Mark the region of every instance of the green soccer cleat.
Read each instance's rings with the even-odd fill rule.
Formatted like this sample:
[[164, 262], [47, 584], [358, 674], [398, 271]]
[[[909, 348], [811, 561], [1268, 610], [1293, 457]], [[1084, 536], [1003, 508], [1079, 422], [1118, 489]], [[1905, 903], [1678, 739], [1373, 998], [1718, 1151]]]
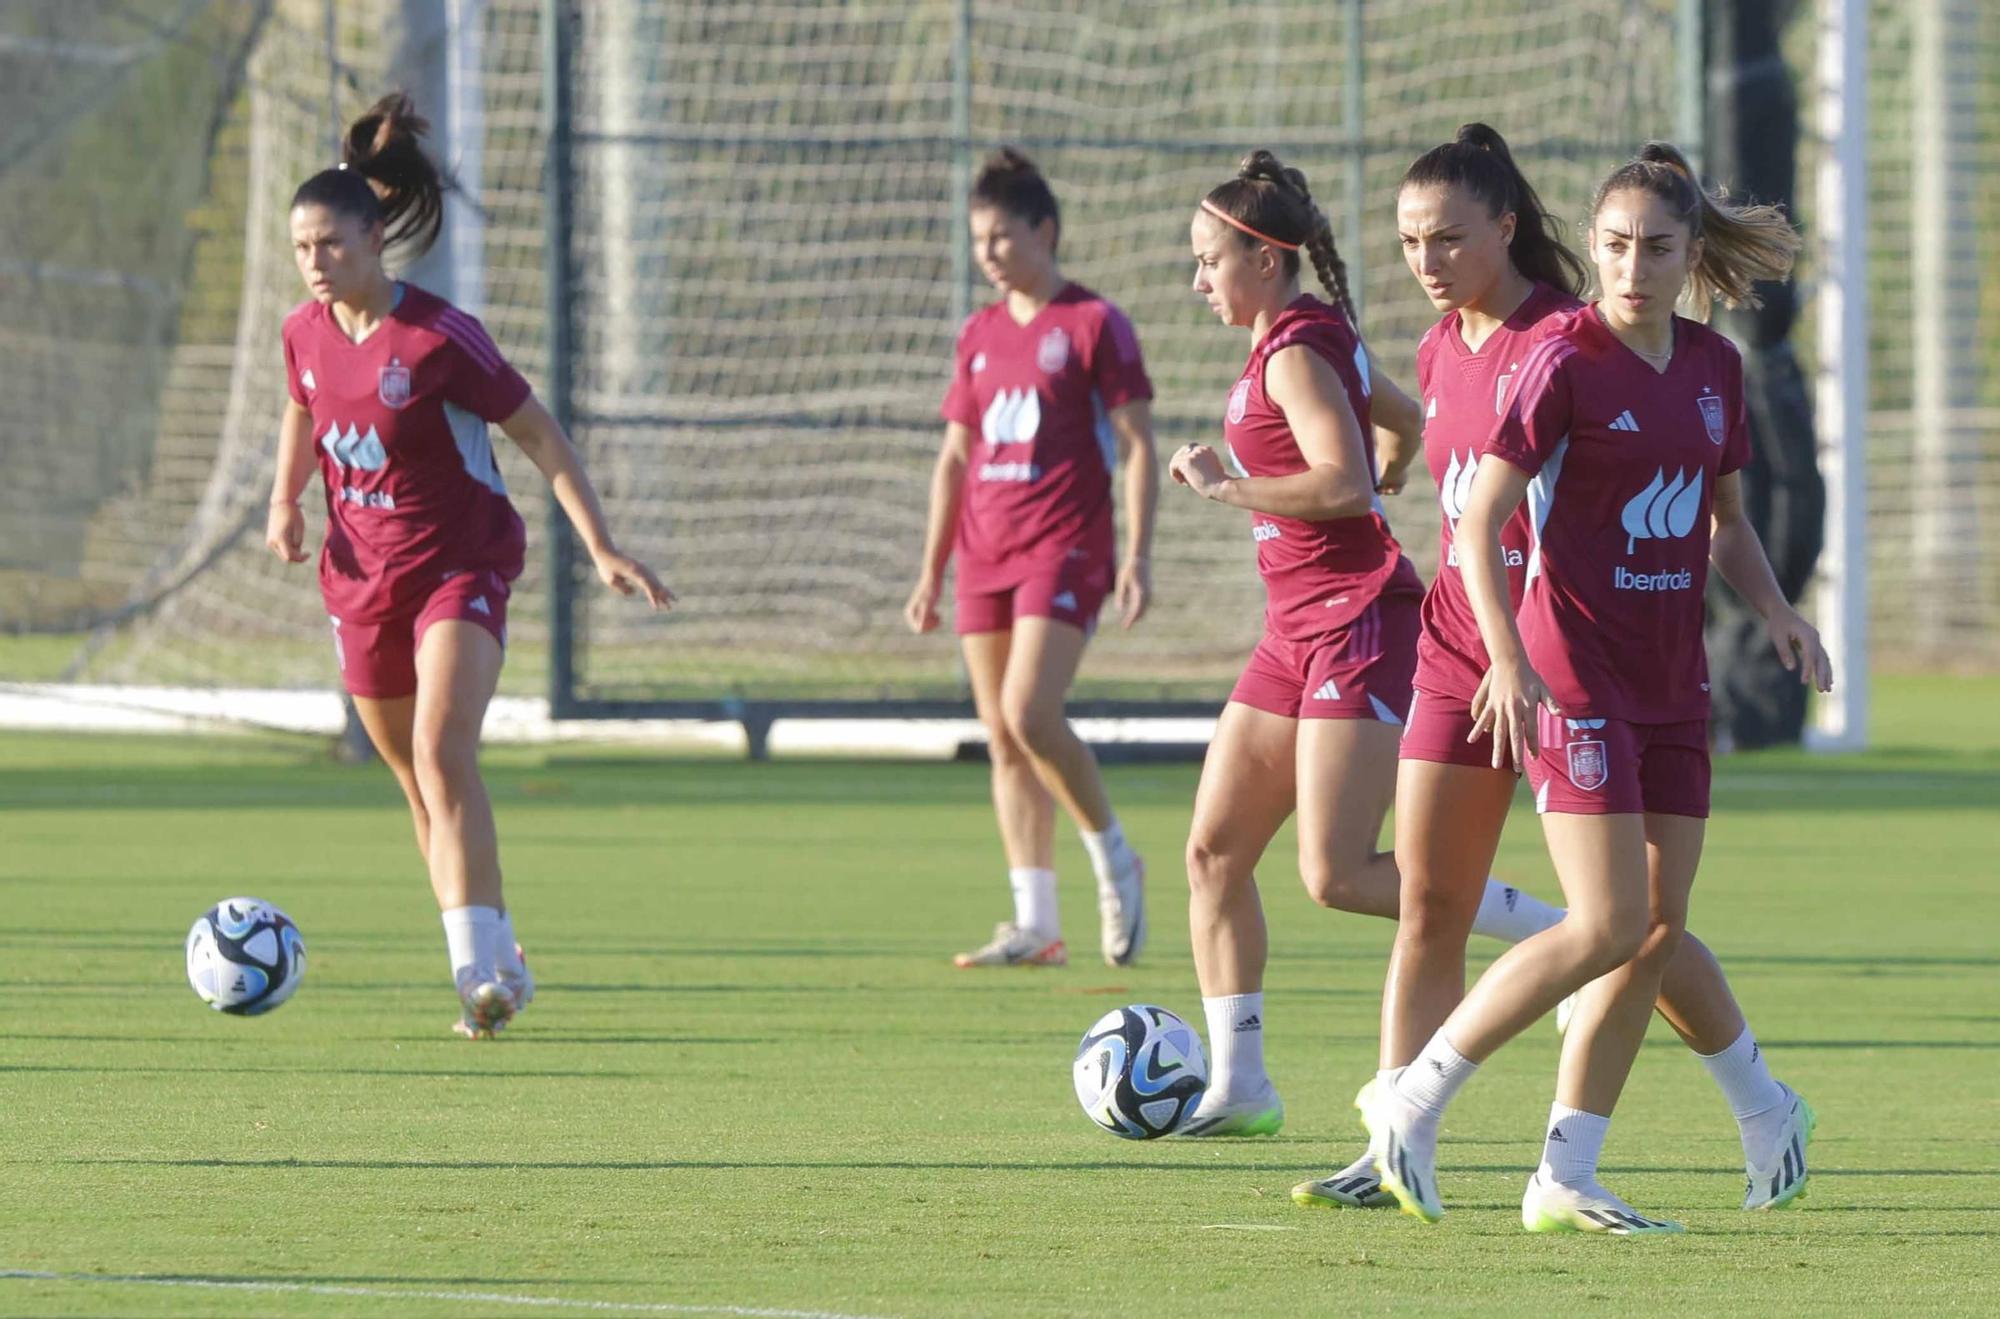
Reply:
[[1273, 1085], [1267, 1078], [1260, 1092], [1248, 1101], [1220, 1101], [1210, 1105], [1208, 1095], [1175, 1134], [1189, 1138], [1274, 1136], [1282, 1127], [1284, 1122], [1284, 1106]]
[[1383, 1188], [1393, 1196], [1403, 1212], [1430, 1224], [1440, 1220], [1444, 1212], [1435, 1179], [1435, 1124], [1418, 1124], [1417, 1111], [1392, 1088], [1369, 1082], [1357, 1096], [1356, 1103], [1370, 1137], [1370, 1151]]
[[1789, 1108], [1786, 1121], [1767, 1158], [1762, 1160], [1746, 1160], [1747, 1184], [1743, 1210], [1770, 1210], [1784, 1208], [1805, 1197], [1808, 1183], [1807, 1148], [1816, 1124], [1816, 1114], [1804, 1099], [1780, 1083], [1785, 1092]]
[[1292, 1188], [1291, 1197], [1296, 1204], [1309, 1208], [1355, 1208], [1366, 1209], [1391, 1207], [1397, 1204], [1395, 1196], [1383, 1189], [1380, 1177], [1375, 1171], [1373, 1153], [1365, 1154], [1341, 1170], [1325, 1178], [1300, 1183]]
[[1594, 1183], [1584, 1189], [1547, 1180], [1539, 1170], [1530, 1178], [1522, 1203], [1522, 1222], [1527, 1231], [1539, 1233], [1573, 1232], [1620, 1236], [1670, 1235], [1684, 1233], [1686, 1228], [1678, 1222], [1651, 1219], [1637, 1213], [1631, 1206]]

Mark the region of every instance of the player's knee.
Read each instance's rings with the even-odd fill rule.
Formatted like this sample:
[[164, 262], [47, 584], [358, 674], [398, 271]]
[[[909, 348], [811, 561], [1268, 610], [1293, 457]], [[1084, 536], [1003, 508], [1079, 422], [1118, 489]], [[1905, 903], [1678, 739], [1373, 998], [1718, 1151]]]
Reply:
[[424, 805], [431, 810], [458, 799], [477, 775], [476, 747], [447, 736], [420, 731], [413, 740], [412, 755], [416, 783]]
[[1412, 876], [1405, 875], [1398, 896], [1398, 940], [1422, 947], [1453, 944], [1462, 949], [1470, 935], [1478, 908], [1477, 894], [1471, 900], [1439, 884], [1412, 882]]
[[1301, 879], [1309, 897], [1320, 906], [1335, 910], [1352, 911], [1364, 910], [1361, 885], [1365, 866], [1355, 858], [1322, 854], [1302, 854], [1300, 860]]
[[1581, 960], [1593, 979], [1633, 960], [1645, 946], [1652, 926], [1646, 911], [1635, 908], [1631, 910], [1615, 909], [1598, 912], [1582, 913], [1572, 910], [1563, 923], [1571, 937], [1578, 941]]
[[1010, 771], [1025, 767], [1029, 761], [1027, 751], [1003, 720], [994, 720], [986, 724], [989, 760], [997, 770]]
[[1235, 865], [1232, 858], [1222, 850], [1213, 836], [1203, 832], [1191, 833], [1187, 844], [1185, 857], [1191, 897], [1217, 899], [1235, 883]]
[[1008, 735], [1030, 754], [1045, 759], [1058, 749], [1068, 730], [1065, 718], [1060, 708], [1049, 709], [1034, 703], [1009, 703], [1004, 708], [1004, 721]]

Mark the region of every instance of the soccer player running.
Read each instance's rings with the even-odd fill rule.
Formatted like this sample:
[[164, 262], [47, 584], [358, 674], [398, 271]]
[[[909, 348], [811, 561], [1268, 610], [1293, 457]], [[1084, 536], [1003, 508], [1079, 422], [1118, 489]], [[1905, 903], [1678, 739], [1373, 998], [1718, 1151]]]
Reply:
[[[935, 630], [945, 565], [957, 553], [955, 623], [991, 758], [992, 792], [1013, 895], [1014, 913], [983, 947], [955, 956], [957, 966], [1063, 965], [1068, 958], [1059, 919], [1053, 852], [1054, 810], [1058, 802], [1077, 825], [1098, 882], [1101, 956], [1112, 966], [1132, 965], [1145, 942], [1144, 867], [1114, 813], [1094, 756], [1065, 718], [1064, 703], [1107, 594], [1127, 629], [1145, 615], [1151, 591], [1149, 553], [1157, 496], [1157, 467], [1150, 422], [1151, 389], [1132, 324], [1116, 306], [1061, 274], [1058, 258], [1060, 216], [1053, 190], [1026, 156], [1005, 147], [987, 159], [970, 192], [969, 230], [975, 260], [1002, 298], [970, 315], [958, 336], [954, 374], [942, 407], [946, 430], [934, 472], [919, 576], [905, 607], [905, 620], [917, 634]], [[1127, 534], [1123, 557], [1117, 556], [1113, 517], [1114, 474], [1126, 500]]]
[[[1393, 399], [1408, 417], [1382, 419], [1414, 436], [1414, 405], [1374, 372], [1354, 322], [1344, 266], [1303, 174], [1260, 150], [1202, 200], [1190, 227], [1197, 291], [1224, 324], [1250, 331], [1251, 355], [1227, 402], [1223, 437], [1243, 476], [1232, 476], [1215, 448], [1192, 443], [1173, 454], [1170, 473], [1200, 496], [1247, 510], [1268, 599], [1264, 634], [1224, 707], [1204, 762], [1187, 848], [1191, 930], [1212, 1055], [1209, 1091], [1181, 1131], [1188, 1136], [1268, 1135], [1282, 1126], [1283, 1106], [1263, 1061], [1266, 930], [1253, 871], [1279, 827], [1297, 809], [1301, 879], [1320, 904], [1393, 917], [1397, 883], [1393, 856], [1375, 850], [1391, 795], [1398, 732], [1406, 715], [1415, 660], [1421, 582], [1389, 530], [1378, 498], [1370, 400]], [[1333, 303], [1301, 292], [1299, 253], [1304, 250]]]
[[481, 725], [502, 665], [509, 584], [521, 572], [526, 535], [496, 466], [487, 426], [496, 422], [546, 476], [606, 586], [664, 609], [674, 598], [647, 566], [617, 550], [576, 450], [474, 318], [384, 270], [385, 246], [421, 252], [435, 239], [442, 220], [444, 181], [419, 143], [428, 128], [406, 97], [392, 94], [369, 109], [346, 131], [340, 167], [316, 173], [297, 188], [288, 214], [294, 256], [311, 296], [284, 320], [283, 342], [290, 399], [282, 420], [266, 545], [285, 562], [305, 562], [302, 496], [316, 465], [324, 482], [329, 522], [318, 571], [342, 676], [369, 737], [406, 794], [441, 915], [462, 1013], [453, 1028], [465, 1037], [490, 1037], [530, 1000], [533, 989], [504, 898], [494, 819], [477, 764]]
[[[1530, 1230], [1646, 1235], [1682, 1229], [1641, 1215], [1598, 1183], [1597, 1164], [1609, 1122], [1681, 936], [1708, 813], [1710, 776], [1702, 598], [1710, 562], [1762, 615], [1783, 664], [1822, 691], [1831, 689], [1831, 665], [1814, 629], [1785, 601], [1743, 508], [1738, 471], [1750, 457], [1739, 354], [1721, 335], [1673, 312], [1685, 289], [1703, 314], [1715, 298], [1750, 303], [1754, 280], [1787, 276], [1800, 240], [1781, 212], [1705, 192], [1676, 148], [1654, 142], [1600, 185], [1592, 209], [1590, 249], [1602, 295], [1593, 305], [1557, 315], [1522, 361], [1464, 498], [1455, 543], [1469, 600], [1491, 666], [1472, 698], [1470, 738], [1491, 734], [1490, 764], [1525, 768], [1569, 909], [1564, 921], [1503, 953], [1392, 1082], [1365, 1088], [1362, 1110], [1383, 1182], [1407, 1212], [1433, 1222], [1443, 1213], [1434, 1172], [1437, 1126], [1448, 1102], [1486, 1058], [1572, 992], [1581, 991], [1565, 1040], [1543, 1158], [1524, 1192], [1522, 1219]], [[1792, 1094], [1756, 1119], [1749, 1207], [1786, 1202], [1801, 1190], [1812, 1111]], [[1508, 584], [1503, 529], [1528, 493], [1530, 537], [1518, 626]]]
[[[1494, 767], [1490, 736], [1473, 737], [1470, 705], [1489, 664], [1465, 591], [1453, 536], [1506, 388], [1544, 331], [1583, 305], [1576, 295], [1588, 277], [1495, 129], [1474, 122], [1412, 163], [1398, 191], [1398, 228], [1406, 263], [1442, 317], [1422, 339], [1417, 356], [1419, 393], [1425, 401], [1424, 453], [1442, 503], [1438, 573], [1425, 597], [1411, 712], [1399, 749], [1396, 856], [1401, 882], [1398, 931], [1384, 987], [1379, 1084], [1390, 1084], [1463, 997], [1467, 936], [1481, 927], [1515, 943], [1555, 924], [1564, 912], [1487, 880], [1518, 778], [1512, 767]], [[1714, 957], [1691, 933], [1683, 936], [1664, 974], [1658, 1009], [1707, 1067], [1735, 1115], [1752, 1182], [1746, 1208], [1769, 1207], [1773, 1188], [1757, 1171], [1772, 1145], [1771, 1128], [1795, 1100], [1772, 1076]], [[1300, 1205], [1366, 1207], [1392, 1204], [1367, 1154], [1334, 1174], [1293, 1188]], [[1532, 541], [1527, 512], [1518, 507], [1500, 529], [1510, 606], [1519, 608]], [[1787, 1200], [1804, 1187], [1803, 1162], [1780, 1177]]]

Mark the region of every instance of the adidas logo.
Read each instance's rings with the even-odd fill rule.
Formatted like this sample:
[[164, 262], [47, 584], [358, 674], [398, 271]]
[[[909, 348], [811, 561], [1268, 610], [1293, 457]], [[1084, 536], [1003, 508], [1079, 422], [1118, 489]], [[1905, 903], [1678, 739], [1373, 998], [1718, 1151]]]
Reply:
[[1333, 680], [1329, 679], [1312, 693], [1312, 699], [1320, 701], [1334, 701], [1339, 699], [1339, 693]]
[[1241, 1033], [1256, 1030], [1261, 1030], [1261, 1017], [1254, 1014], [1234, 1027], [1234, 1033]]
[[1506, 908], [1510, 913], [1516, 909], [1520, 895], [1519, 890], [1510, 886], [1503, 889], [1503, 900]]
[[1429, 1060], [1430, 1065], [1438, 1075], [1443, 1075], [1446, 1069], [1442, 1061], [1434, 1058]]
[[1072, 591], [1064, 591], [1051, 598], [1051, 605], [1055, 607], [1075, 611], [1078, 607], [1077, 599]]
[[477, 597], [472, 600], [469, 607], [472, 611], [490, 617], [491, 611], [487, 601], [484, 597]]
[[1551, 1129], [1548, 1136], [1548, 1140], [1553, 1143], [1567, 1143], [1566, 1138], [1561, 1131], [1559, 1126]]
[[1622, 411], [1617, 418], [1610, 423], [1609, 429], [1634, 433], [1638, 433], [1640, 428], [1629, 410]]

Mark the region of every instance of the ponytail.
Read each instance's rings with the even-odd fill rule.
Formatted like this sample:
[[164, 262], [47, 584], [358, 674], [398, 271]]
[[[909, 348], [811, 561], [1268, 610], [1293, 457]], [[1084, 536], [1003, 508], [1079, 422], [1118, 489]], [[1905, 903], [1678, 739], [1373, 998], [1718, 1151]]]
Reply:
[[1507, 250], [1511, 264], [1523, 276], [1576, 296], [1588, 285], [1588, 267], [1562, 242], [1560, 222], [1548, 212], [1520, 170], [1501, 134], [1486, 124], [1473, 121], [1460, 127], [1453, 141], [1435, 147], [1416, 160], [1406, 173], [1398, 189], [1438, 186], [1464, 190], [1484, 203], [1493, 218], [1512, 212], [1516, 225]]
[[1246, 244], [1256, 244], [1259, 235], [1279, 248], [1289, 277], [1299, 274], [1298, 249], [1306, 250], [1322, 285], [1358, 333], [1358, 322], [1349, 290], [1345, 265], [1339, 254], [1328, 218], [1314, 202], [1302, 171], [1283, 165], [1272, 152], [1259, 149], [1244, 158], [1235, 177], [1211, 190], [1202, 205], [1232, 222]]
[[298, 186], [291, 205], [317, 204], [361, 221], [366, 226], [383, 225], [387, 244], [405, 244], [413, 256], [430, 249], [443, 225], [443, 194], [450, 185], [420, 144], [430, 128], [407, 95], [394, 92], [375, 103], [350, 126], [343, 137], [340, 167], [319, 172]]
[[1598, 189], [1592, 207], [1593, 220], [1609, 196], [1620, 191], [1641, 191], [1662, 199], [1679, 222], [1689, 226], [1690, 240], [1701, 239], [1703, 252], [1691, 275], [1689, 295], [1698, 316], [1704, 320], [1713, 302], [1719, 299], [1731, 308], [1762, 305], [1753, 287], [1756, 281], [1788, 278], [1803, 241], [1780, 206], [1733, 201], [1724, 190], [1708, 190], [1700, 184], [1684, 155], [1669, 142], [1648, 141], [1635, 159], [1615, 171]]

